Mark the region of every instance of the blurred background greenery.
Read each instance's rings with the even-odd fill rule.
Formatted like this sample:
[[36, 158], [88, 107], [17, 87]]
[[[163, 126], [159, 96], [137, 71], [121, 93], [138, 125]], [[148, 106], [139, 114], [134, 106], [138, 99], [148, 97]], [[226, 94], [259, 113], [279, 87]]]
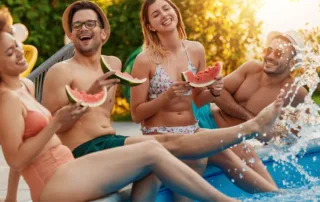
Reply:
[[[226, 75], [234, 70], [248, 59], [261, 59], [261, 54], [263, 47], [263, 21], [256, 17], [257, 13], [266, 1], [264, 0], [174, 0], [180, 9], [187, 29], [188, 38], [191, 40], [196, 40], [202, 43], [205, 47], [208, 66], [216, 61], [224, 61], [224, 70], [223, 74]], [[64, 35], [61, 23], [61, 17], [66, 7], [74, 1], [68, 0], [0, 0], [0, 6], [4, 6], [8, 7], [14, 19], [14, 23], [22, 22], [29, 29], [29, 36], [25, 43], [33, 45], [38, 48], [39, 54], [36, 66], [42, 63], [60, 49], [64, 44]], [[141, 1], [137, 0], [93, 0], [98, 3], [106, 13], [109, 19], [111, 27], [111, 36], [108, 42], [103, 48], [103, 54], [110, 55], [114, 55], [120, 58], [123, 63], [123, 71], [130, 71], [127, 66], [132, 66], [132, 62], [142, 44], [142, 34], [139, 19], [139, 13], [141, 5]], [[114, 120], [130, 120], [130, 109], [126, 97], [128, 98], [128, 88], [118, 88], [116, 104], [112, 112]], [[316, 51], [319, 51], [320, 35], [320, 27], [314, 27], [311, 29], [300, 30], [304, 35], [306, 40], [312, 43]], [[320, 104], [320, 96], [318, 92], [314, 97]], [[127, 60], [131, 53], [133, 53], [131, 59]]]

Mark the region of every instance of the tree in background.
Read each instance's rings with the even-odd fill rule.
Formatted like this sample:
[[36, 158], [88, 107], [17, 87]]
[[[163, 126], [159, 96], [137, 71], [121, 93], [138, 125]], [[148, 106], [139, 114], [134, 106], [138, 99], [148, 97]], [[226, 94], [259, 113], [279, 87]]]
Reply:
[[[180, 9], [187, 29], [188, 39], [200, 41], [204, 46], [206, 50], [207, 62], [207, 67], [217, 61], [224, 61], [224, 74], [228, 74], [234, 70], [247, 60], [248, 52], [250, 56], [260, 55], [258, 48], [261, 44], [260, 36], [262, 32], [262, 22], [257, 21], [255, 17], [256, 12], [262, 4], [260, 0], [203, 0], [199, 1], [193, 0], [174, 0]], [[103, 49], [104, 53], [118, 56], [124, 63], [127, 59], [129, 55], [142, 45], [143, 41], [139, 17], [139, 13], [141, 6], [141, 1], [135, 0], [114, 0], [107, 10], [107, 15], [111, 25], [111, 34], [110, 39]], [[119, 115], [118, 111], [124, 114], [130, 113], [124, 110], [127, 106], [125, 99], [118, 96], [116, 101], [119, 105], [116, 104], [112, 115]], [[129, 98], [128, 94], [129, 90], [122, 87], [122, 92], [126, 93], [126, 97]], [[126, 66], [123, 66], [123, 70], [130, 72]]]
[[247, 54], [255, 56], [261, 54], [256, 50], [261, 44], [260, 37], [262, 33], [262, 22], [257, 20], [255, 17], [256, 13], [263, 4], [260, 0], [206, 0], [199, 1], [195, 0], [175, 0], [175, 2], [181, 10], [184, 21], [187, 28], [188, 38], [191, 40], [196, 40], [201, 42], [205, 46], [207, 61], [207, 66], [211, 65], [216, 61], [224, 61], [224, 73], [225, 75], [233, 71], [248, 59]]
[[[320, 28], [318, 25], [317, 27], [313, 27], [311, 30], [305, 29], [300, 30], [300, 32], [304, 37], [305, 43], [306, 45], [311, 47], [315, 53], [319, 55], [320, 53]], [[314, 99], [320, 106], [320, 85], [319, 83], [317, 90], [314, 94]], [[318, 67], [318, 74], [320, 77], [320, 67]]]
[[73, 2], [72, 0], [65, 0], [61, 1], [55, 0], [50, 1], [48, 0], [2, 0], [0, 2], [0, 6], [6, 6], [10, 11], [13, 17], [14, 23], [22, 23], [28, 28], [29, 32], [29, 38], [23, 43], [33, 45], [37, 48], [39, 52], [38, 59], [36, 66], [37, 66], [50, 57], [64, 45], [64, 35], [62, 27], [61, 19], [63, 11], [69, 4]]
[[[216, 61], [223, 61], [225, 70], [224, 74], [228, 74], [239, 66], [247, 59], [249, 53], [250, 57], [259, 55], [257, 48], [261, 45], [260, 36], [262, 23], [257, 21], [255, 17], [256, 12], [261, 5], [261, 0], [197, 0], [174, 0], [181, 10], [187, 30], [188, 39], [200, 41], [206, 49], [207, 61], [208, 66], [212, 64]], [[75, 1], [71, 0], [0, 0], [0, 6], [4, 5], [10, 9], [14, 19], [14, 23], [20, 22], [26, 25], [30, 33], [28, 38], [24, 43], [33, 45], [38, 48], [39, 55], [36, 67], [60, 49], [64, 44], [64, 35], [61, 23], [61, 19], [63, 12], [67, 6]], [[124, 63], [130, 54], [142, 45], [142, 34], [139, 19], [139, 13], [141, 6], [141, 0], [93, 0], [98, 3], [107, 14], [111, 27], [111, 35], [109, 40], [103, 48], [102, 53], [105, 54], [118, 56]], [[118, 97], [116, 103], [120, 103], [127, 112], [128, 107], [123, 97]]]
[[133, 51], [142, 45], [143, 38], [140, 23], [139, 17], [139, 13], [141, 6], [141, 2], [138, 0], [112, 0], [112, 4], [107, 8], [106, 12], [110, 23], [111, 31], [110, 39], [103, 48], [103, 53], [110, 55], [115, 55], [120, 58], [124, 64], [126, 60]]
[[[67, 6], [74, 2], [74, 0], [0, 0], [0, 7], [3, 6], [7, 7], [10, 11], [13, 18], [14, 23], [22, 23], [28, 28], [29, 32], [29, 38], [23, 43], [33, 45], [37, 48], [39, 52], [36, 67], [38, 66], [47, 59], [64, 46], [64, 32], [62, 26], [61, 18], [64, 11]], [[105, 11], [110, 4], [111, 4], [111, 0], [95, 0]]]
[[[250, 55], [255, 56], [259, 54], [257, 49], [261, 44], [260, 38], [262, 31], [262, 22], [256, 20], [255, 16], [256, 12], [262, 4], [260, 0], [203, 0], [199, 1], [195, 0], [174, 0], [180, 9], [187, 29], [188, 39], [200, 41], [204, 46], [206, 50], [207, 60], [208, 66], [216, 61], [223, 61], [225, 64], [225, 74], [229, 73], [242, 64], [247, 58], [248, 51], [251, 50]], [[142, 45], [142, 34], [139, 19], [139, 13], [141, 5], [140, 1], [136, 0], [113, 0], [113, 4], [107, 8], [107, 14], [112, 28], [110, 40], [104, 48], [105, 53], [117, 55], [123, 61], [136, 49]]]
[[316, 27], [314, 27], [310, 30], [306, 29], [300, 30], [300, 34], [301, 32], [304, 37], [304, 41], [305, 39], [306, 45], [307, 45], [311, 46], [313, 50], [314, 50], [316, 54], [319, 54], [320, 52], [320, 27], [318, 26]]

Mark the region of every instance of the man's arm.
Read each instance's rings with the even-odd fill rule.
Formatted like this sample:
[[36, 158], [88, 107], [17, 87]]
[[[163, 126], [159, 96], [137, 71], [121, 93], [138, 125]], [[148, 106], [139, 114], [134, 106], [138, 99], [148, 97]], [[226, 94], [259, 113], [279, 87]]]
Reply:
[[[66, 62], [62, 62], [56, 64], [52, 67], [48, 71], [44, 80], [43, 89], [42, 104], [53, 114], [59, 109], [64, 106], [70, 103], [69, 102], [65, 89], [66, 84], [71, 86], [73, 79], [73, 75], [70, 68], [69, 68], [67, 63]], [[69, 124], [65, 124], [58, 132], [59, 133], [69, 130], [77, 121], [76, 118], [74, 121]]]
[[247, 62], [246, 62], [233, 72], [224, 78], [224, 89], [222, 92], [221, 96], [216, 98], [215, 102], [219, 108], [230, 116], [244, 120], [248, 120], [254, 117], [254, 115], [243, 107], [237, 103], [233, 96], [237, 91], [238, 89], [245, 80], [247, 75], [250, 71], [256, 71], [257, 67], [259, 69], [261, 64], [257, 61], [252, 60]]

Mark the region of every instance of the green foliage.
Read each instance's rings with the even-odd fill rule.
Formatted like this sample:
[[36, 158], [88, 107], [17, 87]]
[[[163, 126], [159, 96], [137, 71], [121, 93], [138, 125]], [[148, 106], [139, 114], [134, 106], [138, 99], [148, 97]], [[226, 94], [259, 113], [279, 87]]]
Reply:
[[[204, 0], [200, 1], [190, 0], [175, 0], [175, 2], [181, 10], [184, 22], [187, 28], [188, 38], [194, 40], [201, 42], [204, 46], [206, 50], [207, 62], [209, 65], [216, 61], [223, 61], [225, 65], [225, 74], [229, 73], [238, 67], [247, 59], [248, 50], [250, 49], [252, 55], [256, 55], [256, 49], [261, 43], [260, 38], [262, 22], [258, 22], [255, 17], [256, 12], [261, 5], [261, 0], [252, 0], [249, 4], [247, 0]], [[137, 0], [128, 0], [116, 1], [114, 0], [112, 5], [108, 7], [107, 11], [112, 30], [110, 40], [103, 49], [106, 54], [110, 54], [117, 55], [123, 61], [137, 48], [141, 45], [143, 40], [139, 18], [139, 14], [141, 3]]]
[[300, 30], [300, 33], [302, 33], [304, 37], [306, 45], [308, 45], [312, 47], [315, 52], [315, 53], [319, 54], [320, 52], [319, 46], [320, 42], [320, 27], [318, 26], [316, 27], [314, 27], [310, 30], [306, 29]]
[[33, 45], [38, 48], [39, 54], [38, 59], [36, 65], [37, 66], [50, 57], [64, 45], [64, 35], [62, 27], [61, 18], [64, 10], [69, 4], [73, 2], [72, 0], [29, 0], [0, 0], [0, 6], [6, 6], [10, 11], [13, 17], [14, 23], [20, 23], [25, 24], [29, 31], [29, 38], [23, 43]]
[[263, 23], [256, 20], [255, 15], [261, 4], [261, 0], [253, 0], [249, 1], [245, 0], [203, 0], [199, 1], [193, 0], [175, 0], [175, 2], [180, 9], [186, 26], [189, 39], [198, 41], [204, 45], [206, 52], [207, 62], [207, 66], [211, 65], [216, 61], [224, 61], [224, 74], [228, 74], [234, 70], [247, 60], [247, 55], [251, 50], [251, 54], [256, 55], [257, 51], [257, 47], [261, 45], [260, 36], [262, 32], [261, 24]]
[[142, 45], [143, 38], [139, 18], [139, 14], [141, 3], [137, 0], [126, 0], [122, 1], [116, 0], [112, 0], [112, 5], [107, 8], [107, 16], [109, 20], [111, 29], [111, 35], [109, 40], [103, 48], [103, 53], [109, 55], [114, 55], [120, 58], [124, 63], [128, 56], [136, 49]]
[[316, 103], [320, 106], [320, 92], [315, 92], [313, 95], [313, 99], [315, 102]]
[[[201, 2], [193, 0], [175, 0], [182, 13], [187, 30], [189, 40], [196, 40], [202, 43], [206, 50], [207, 60], [208, 66], [216, 61], [224, 61], [226, 69], [226, 73], [230, 73], [247, 59], [248, 49], [255, 54], [255, 49], [262, 43], [259, 39], [261, 32], [261, 23], [255, 19], [255, 13], [261, 5], [260, 0], [252, 0], [249, 4], [247, 0], [202, 0]], [[0, 5], [8, 7], [12, 14], [14, 19], [14, 23], [20, 22], [24, 24], [28, 27], [30, 34], [25, 44], [31, 44], [37, 47], [39, 51], [39, 57], [36, 66], [51, 56], [64, 45], [64, 35], [61, 23], [61, 17], [64, 10], [74, 0], [1, 0]], [[93, 0], [105, 10], [109, 19], [111, 27], [111, 36], [109, 41], [103, 48], [103, 54], [116, 55], [124, 62], [133, 51], [142, 45], [142, 34], [139, 19], [139, 13], [141, 5], [141, 1], [135, 0]]]

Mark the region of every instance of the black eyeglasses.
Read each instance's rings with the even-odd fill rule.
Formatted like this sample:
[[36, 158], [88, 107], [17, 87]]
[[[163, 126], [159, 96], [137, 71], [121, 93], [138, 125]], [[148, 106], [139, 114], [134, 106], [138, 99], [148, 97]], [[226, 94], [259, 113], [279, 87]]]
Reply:
[[72, 26], [72, 30], [80, 30], [82, 28], [83, 24], [84, 24], [87, 29], [94, 29], [97, 25], [97, 24], [101, 27], [98, 21], [94, 20], [89, 20], [82, 22], [78, 21], [73, 23]]

